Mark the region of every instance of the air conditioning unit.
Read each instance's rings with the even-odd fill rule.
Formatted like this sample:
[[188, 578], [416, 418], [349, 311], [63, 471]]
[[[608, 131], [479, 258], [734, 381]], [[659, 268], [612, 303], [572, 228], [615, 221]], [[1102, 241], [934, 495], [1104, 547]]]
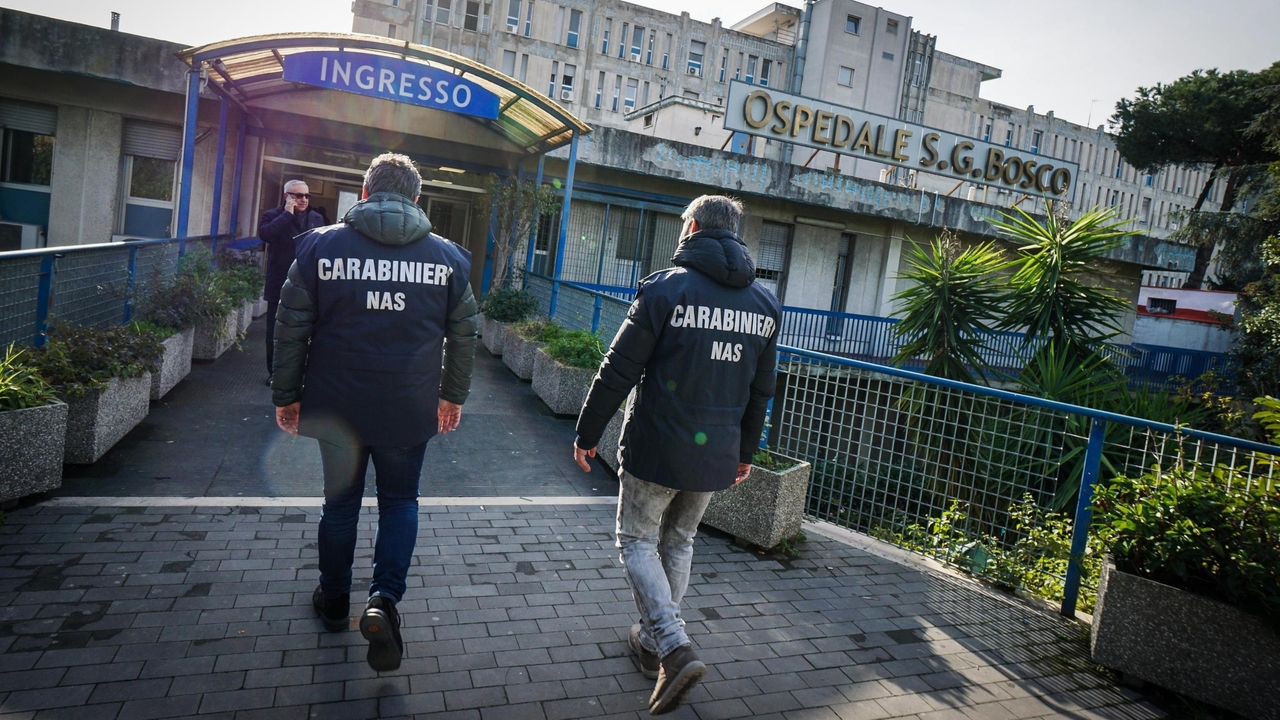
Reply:
[[639, 62], [641, 58], [641, 54], [638, 52], [631, 52], [630, 58], [632, 62]]
[[562, 88], [560, 95], [560, 100], [567, 102], [572, 102], [574, 95], [572, 88]]
[[698, 77], [702, 74], [700, 68], [691, 66], [687, 68], [687, 73], [692, 76]]
[[506, 32], [510, 34], [518, 34], [518, 22], [514, 24], [508, 23], [505, 27]]
[[34, 249], [46, 246], [41, 225], [8, 222], [0, 222], [0, 252]]

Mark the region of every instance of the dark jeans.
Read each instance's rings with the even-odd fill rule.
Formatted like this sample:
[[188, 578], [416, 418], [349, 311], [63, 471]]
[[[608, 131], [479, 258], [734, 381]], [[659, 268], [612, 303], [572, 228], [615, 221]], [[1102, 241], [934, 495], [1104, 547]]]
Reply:
[[273, 374], [274, 329], [279, 300], [268, 300], [268, 305], [265, 337], [266, 353], [266, 361], [269, 376]]
[[368, 463], [371, 457], [376, 469], [376, 485], [378, 508], [378, 528], [375, 541], [373, 575], [369, 590], [370, 595], [379, 594], [398, 603], [404, 594], [408, 569], [412, 561], [418, 529], [418, 489], [426, 442], [410, 447], [340, 445], [320, 440], [320, 447], [324, 478], [324, 502], [319, 528], [318, 544], [320, 583], [325, 596], [334, 597], [350, 592], [352, 581], [352, 567]]

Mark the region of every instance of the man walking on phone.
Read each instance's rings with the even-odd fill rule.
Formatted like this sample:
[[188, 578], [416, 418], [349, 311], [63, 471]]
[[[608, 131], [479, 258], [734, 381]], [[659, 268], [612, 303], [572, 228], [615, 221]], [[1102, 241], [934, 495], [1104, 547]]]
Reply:
[[285, 281], [289, 269], [295, 259], [295, 238], [311, 230], [327, 224], [321, 214], [310, 208], [310, 195], [308, 185], [302, 180], [294, 179], [285, 183], [283, 204], [267, 210], [262, 214], [259, 224], [259, 237], [267, 247], [267, 266], [265, 271], [263, 297], [268, 304], [265, 346], [268, 375], [266, 384], [270, 386], [273, 361], [274, 337], [274, 322], [280, 299], [281, 288]]
[[693, 650], [680, 615], [680, 603], [689, 583], [694, 536], [712, 493], [746, 479], [761, 435], [768, 401], [774, 394], [779, 300], [755, 281], [755, 268], [744, 242], [735, 234], [742, 217], [742, 205], [727, 196], [702, 196], [691, 202], [683, 214], [684, 226], [672, 269], [653, 274], [640, 283], [636, 297], [597, 374], [579, 418], [574, 453], [577, 464], [586, 472], [605, 426], [627, 398], [620, 450], [620, 493], [616, 531], [622, 560], [642, 621], [630, 629], [629, 642], [646, 677], [657, 680], [648, 709], [654, 716], [675, 710], [707, 670]]

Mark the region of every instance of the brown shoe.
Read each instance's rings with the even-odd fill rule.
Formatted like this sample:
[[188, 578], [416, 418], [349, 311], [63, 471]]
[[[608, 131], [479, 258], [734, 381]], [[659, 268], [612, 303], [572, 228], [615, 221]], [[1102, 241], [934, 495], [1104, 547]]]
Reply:
[[649, 711], [651, 715], [661, 715], [677, 709], [684, 701], [688, 694], [706, 673], [706, 665], [697, 658], [690, 645], [686, 644], [681, 646], [669, 654], [661, 658], [659, 673], [654, 691], [650, 700]]
[[660, 662], [657, 654], [644, 649], [638, 638], [642, 627], [639, 623], [631, 625], [628, 641], [630, 647], [636, 655], [640, 669], [644, 677], [651, 680], [656, 680], [659, 675]]

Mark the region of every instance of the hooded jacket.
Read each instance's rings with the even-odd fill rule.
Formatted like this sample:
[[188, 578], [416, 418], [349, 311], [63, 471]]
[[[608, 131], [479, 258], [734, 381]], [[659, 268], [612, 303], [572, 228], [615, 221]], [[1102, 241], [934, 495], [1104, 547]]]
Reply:
[[711, 230], [697, 232], [682, 241], [672, 260], [677, 267], [645, 277], [594, 381], [577, 423], [577, 446], [586, 450], [597, 446], [605, 426], [626, 398], [627, 405], [619, 453], [622, 468], [638, 478], [678, 490], [707, 492], [725, 489], [734, 483], [738, 462], [749, 463], [759, 443], [768, 401], [774, 394], [779, 303], [770, 292], [755, 282], [755, 268], [745, 244], [731, 231]]
[[348, 211], [341, 224], [315, 230], [298, 239], [297, 256], [284, 283], [276, 319], [273, 400], [278, 407], [301, 401], [299, 433], [343, 444], [414, 446], [436, 434], [439, 397], [461, 405], [469, 393], [476, 332], [476, 304], [468, 281], [472, 258], [467, 250], [430, 232], [432, 226], [419, 206], [404, 196], [377, 192]]

